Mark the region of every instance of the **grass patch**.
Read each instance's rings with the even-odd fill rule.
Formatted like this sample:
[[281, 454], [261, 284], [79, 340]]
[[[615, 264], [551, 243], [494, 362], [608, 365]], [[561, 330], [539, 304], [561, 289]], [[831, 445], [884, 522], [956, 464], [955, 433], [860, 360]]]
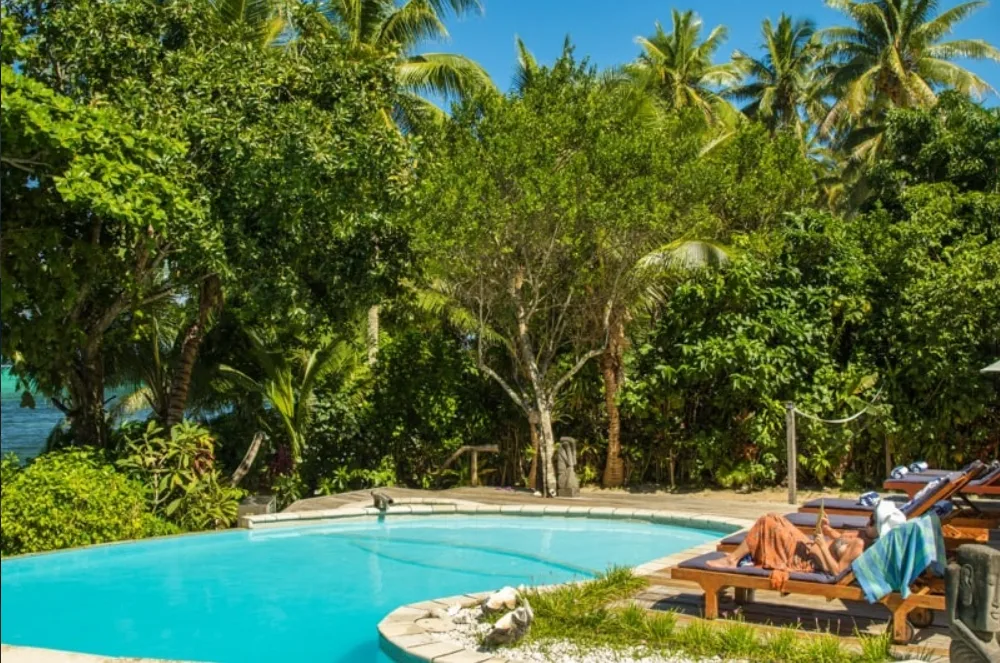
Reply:
[[761, 660], [791, 663], [880, 663], [893, 660], [890, 635], [871, 636], [859, 634], [861, 652], [846, 649], [839, 638], [828, 634], [802, 638], [792, 629], [769, 630], [765, 633], [743, 621], [730, 622], [719, 628], [704, 621], [696, 621], [685, 627], [679, 626], [675, 614], [668, 612], [651, 612], [633, 604], [613, 605], [630, 598], [647, 585], [647, 580], [636, 576], [628, 568], [613, 568], [593, 581], [526, 594], [535, 614], [535, 620], [527, 640], [543, 648], [546, 642], [567, 641], [585, 651], [592, 648], [631, 649], [649, 652], [664, 651], [698, 657], [717, 656], [727, 660]]

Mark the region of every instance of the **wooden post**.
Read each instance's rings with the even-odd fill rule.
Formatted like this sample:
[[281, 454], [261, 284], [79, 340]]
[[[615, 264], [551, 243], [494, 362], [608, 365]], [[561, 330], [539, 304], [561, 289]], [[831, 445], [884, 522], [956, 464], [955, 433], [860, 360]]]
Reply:
[[786, 402], [786, 439], [787, 461], [788, 504], [797, 504], [797, 454], [796, 450], [795, 405], [793, 402]]
[[470, 478], [470, 483], [472, 487], [478, 486], [478, 452], [474, 447], [471, 451]]

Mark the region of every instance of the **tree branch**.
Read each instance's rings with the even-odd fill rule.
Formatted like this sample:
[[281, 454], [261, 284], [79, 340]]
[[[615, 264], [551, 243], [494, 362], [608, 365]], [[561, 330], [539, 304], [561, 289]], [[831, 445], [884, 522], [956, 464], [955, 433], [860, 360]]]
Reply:
[[510, 397], [526, 414], [529, 410], [524, 401], [507, 383], [507, 382], [492, 369], [484, 363], [480, 362], [479, 367], [484, 373], [495, 380], [506, 392]]
[[600, 348], [592, 350], [588, 352], [565, 374], [557, 381], [552, 390], [552, 397], [555, 397], [564, 385], [577, 373], [578, 373], [589, 360], [602, 354], [606, 348], [606, 344]]

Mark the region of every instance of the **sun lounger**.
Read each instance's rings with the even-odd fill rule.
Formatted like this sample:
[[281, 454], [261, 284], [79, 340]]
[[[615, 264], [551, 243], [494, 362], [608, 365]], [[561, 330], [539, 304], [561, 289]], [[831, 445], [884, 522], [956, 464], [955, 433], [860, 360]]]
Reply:
[[[958, 496], [973, 510], [982, 513], [1000, 510], [1000, 504], [975, 504], [966, 499], [965, 495], [976, 495], [981, 496], [1000, 495], [1000, 466], [975, 479], [971, 480], [958, 492]], [[804, 503], [799, 509], [799, 513], [818, 513], [821, 502], [827, 514], [831, 516], [838, 515], [854, 516], [869, 515], [874, 511], [874, 506], [860, 505], [856, 500], [836, 498], [817, 498]], [[902, 510], [907, 501], [890, 496], [882, 499], [889, 499], [897, 504]]]
[[[926, 514], [940, 501], [949, 499], [966, 486], [972, 477], [981, 470], [981, 465], [969, 467], [966, 472], [938, 478], [938, 484], [900, 507], [907, 519], [913, 519]], [[986, 516], [976, 516], [957, 509], [942, 518], [942, 523], [958, 528], [962, 536], [945, 538], [946, 545], [949, 549], [961, 544], [973, 542], [984, 535], [984, 531], [1000, 526], [1000, 520]], [[871, 515], [845, 515], [833, 514], [828, 516], [832, 528], [844, 533], [859, 532], [865, 528]], [[783, 516], [801, 530], [810, 534], [815, 528], [818, 514], [798, 512]], [[734, 549], [742, 542], [746, 534], [745, 530], [724, 538], [717, 549], [726, 551]]]
[[[719, 592], [729, 586], [737, 590], [737, 598], [741, 603], [754, 601], [754, 590], [771, 590], [770, 571], [756, 567], [728, 568], [721, 569], [708, 566], [707, 561], [721, 558], [723, 553], [715, 552], [702, 555], [686, 561], [671, 569], [671, 578], [697, 583], [704, 592], [705, 619], [716, 619], [719, 615]], [[924, 585], [911, 587], [912, 593], [905, 599], [898, 593], [889, 594], [880, 601], [892, 613], [892, 637], [897, 644], [907, 644], [912, 638], [915, 627], [929, 626], [933, 618], [932, 610], [945, 610], [945, 600], [942, 582], [936, 579], [928, 579]], [[791, 573], [784, 588], [786, 594], [800, 594], [840, 600], [865, 601], [864, 593], [849, 569], [836, 576], [814, 573]]]
[[924, 486], [942, 476], [965, 475], [973, 474], [969, 480], [975, 480], [982, 473], [987, 471], [988, 466], [980, 461], [973, 461], [960, 470], [953, 473], [937, 474], [932, 474], [930, 470], [919, 473], [912, 473], [898, 479], [888, 478], [883, 482], [883, 489], [888, 490], [896, 490], [905, 493], [911, 497], [921, 490]]

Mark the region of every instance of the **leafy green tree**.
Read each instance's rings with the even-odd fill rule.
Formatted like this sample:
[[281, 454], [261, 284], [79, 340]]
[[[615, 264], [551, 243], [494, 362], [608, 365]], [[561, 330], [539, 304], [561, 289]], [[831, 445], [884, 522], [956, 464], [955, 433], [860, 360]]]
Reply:
[[618, 404], [619, 394], [625, 378], [625, 353], [628, 343], [626, 332], [626, 325], [643, 311], [656, 306], [667, 290], [663, 286], [665, 282], [683, 272], [725, 264], [729, 258], [726, 248], [709, 241], [697, 240], [676, 240], [641, 257], [622, 277], [621, 295], [612, 307], [608, 320], [608, 338], [606, 347], [599, 360], [603, 383], [608, 425], [608, 444], [602, 483], [605, 488], [622, 486], [624, 479], [621, 438], [621, 417]]
[[804, 119], [820, 120], [827, 114], [823, 98], [824, 88], [817, 76], [816, 66], [822, 45], [816, 37], [815, 24], [809, 19], [798, 20], [781, 13], [776, 26], [768, 19], [764, 20], [762, 30], [764, 55], [760, 58], [738, 51], [734, 54], [733, 63], [740, 71], [746, 81], [726, 91], [729, 97], [747, 102], [742, 110], [748, 117], [762, 121], [773, 133], [788, 126], [804, 137], [810, 128]]
[[973, 39], [945, 40], [957, 24], [985, 5], [983, 0], [963, 2], [937, 14], [937, 3], [930, 0], [827, 0], [827, 4], [843, 13], [854, 24], [828, 28], [822, 31], [827, 44], [825, 56], [833, 90], [837, 99], [823, 125], [824, 130], [831, 131], [842, 123], [859, 129], [846, 144], [856, 158], [876, 153], [882, 140], [878, 126], [890, 108], [927, 108], [935, 105], [940, 88], [953, 89], [967, 95], [981, 95], [992, 90], [987, 81], [953, 61], [959, 58], [1000, 61], [1000, 50], [983, 40]]
[[2, 326], [3, 355], [13, 359], [16, 373], [30, 378], [66, 412], [78, 442], [103, 447], [106, 443], [104, 400], [104, 345], [109, 330], [129, 315], [176, 293], [200, 274], [219, 269], [222, 248], [185, 155], [185, 144], [152, 131], [135, 129], [124, 116], [109, 109], [80, 105], [5, 65], [3, 69], [2, 166], [3, 196]]
[[449, 35], [442, 19], [450, 12], [460, 15], [470, 12], [481, 12], [480, 0], [407, 0], [399, 4], [394, 0], [332, 0], [326, 3], [325, 10], [334, 20], [352, 49], [367, 52], [388, 52], [394, 54], [396, 79], [402, 90], [395, 112], [395, 118], [404, 127], [413, 128], [422, 120], [433, 118], [440, 120], [443, 112], [420, 94], [430, 93], [459, 99], [494, 86], [492, 80], [479, 64], [462, 55], [442, 52], [413, 53], [418, 44], [436, 40], [446, 40]]
[[720, 90], [737, 83], [739, 79], [738, 70], [732, 63], [713, 64], [712, 57], [726, 39], [727, 29], [723, 26], [716, 26], [703, 41], [699, 41], [702, 27], [701, 19], [691, 10], [681, 12], [673, 8], [671, 32], [667, 33], [658, 22], [655, 34], [649, 37], [637, 37], [636, 41], [643, 50], [636, 62], [628, 66], [628, 71], [640, 87], [660, 99], [670, 108], [695, 108], [701, 111], [710, 124], [731, 116], [731, 109], [720, 94]]
[[[426, 225], [425, 248], [431, 259], [431, 273], [448, 283], [446, 292], [473, 321], [480, 370], [497, 383], [524, 414], [540, 442], [541, 488], [549, 495], [555, 491], [553, 419], [563, 391], [583, 367], [606, 350], [611, 314], [621, 296], [626, 272], [642, 256], [669, 236], [676, 218], [666, 191], [680, 167], [662, 147], [666, 142], [681, 141], [687, 154], [696, 156], [700, 141], [691, 131], [668, 134], [635, 113], [633, 88], [605, 82], [567, 50], [552, 68], [532, 68], [531, 81], [509, 97], [489, 96], [463, 107], [436, 145], [435, 164], [428, 177], [425, 200], [434, 202], [416, 212]], [[491, 343], [506, 350], [502, 355], [489, 353]]]
[[995, 304], [1000, 294], [1000, 226], [1000, 111], [983, 108], [954, 91], [943, 96], [933, 109], [894, 110], [887, 117], [884, 155], [869, 175], [872, 197], [867, 204], [869, 211], [858, 219], [859, 242], [880, 267], [874, 286], [878, 305], [864, 339], [870, 356], [878, 359], [897, 428], [888, 430], [892, 450], [901, 458], [919, 455], [940, 464], [957, 465], [972, 457], [993, 457], [1000, 443], [996, 435], [1000, 413], [995, 382], [983, 379], [976, 371], [1000, 354], [1000, 315]]
[[[329, 23], [312, 5], [296, 4], [289, 13], [297, 48], [245, 48], [254, 27], [241, 22], [225, 26], [202, 0], [155, 3], [133, 0], [111, 3], [94, 0], [60, 4], [35, 13], [33, 2], [10, 0], [10, 13], [19, 22], [18, 35], [32, 34], [35, 47], [17, 58], [22, 73], [85, 104], [113, 106], [122, 120], [170, 137], [177, 153], [156, 163], [178, 167], [195, 186], [206, 238], [171, 241], [158, 263], [171, 268], [171, 292], [128, 293], [139, 302], [116, 330], [123, 342], [131, 342], [132, 332], [146, 323], [150, 295], [181, 294], [189, 312], [180, 353], [171, 369], [169, 424], [181, 418], [198, 349], [223, 300], [237, 320], [250, 325], [279, 326], [292, 334], [341, 322], [393, 291], [409, 263], [408, 235], [390, 219], [405, 203], [413, 182], [409, 141], [378, 115], [396, 99], [392, 65], [376, 53], [367, 58], [329, 36]], [[26, 336], [4, 333], [4, 351], [14, 358]], [[4, 185], [4, 250], [15, 245], [7, 241], [9, 193], [18, 188]], [[48, 381], [54, 387], [69, 380], [68, 372], [59, 368]], [[138, 279], [147, 272], [132, 265], [115, 271]], [[193, 251], [203, 245], [214, 250], [195, 262]], [[146, 185], [150, 178], [129, 177], [122, 181]], [[86, 374], [100, 376], [93, 360]], [[103, 39], [88, 38], [98, 30]]]

